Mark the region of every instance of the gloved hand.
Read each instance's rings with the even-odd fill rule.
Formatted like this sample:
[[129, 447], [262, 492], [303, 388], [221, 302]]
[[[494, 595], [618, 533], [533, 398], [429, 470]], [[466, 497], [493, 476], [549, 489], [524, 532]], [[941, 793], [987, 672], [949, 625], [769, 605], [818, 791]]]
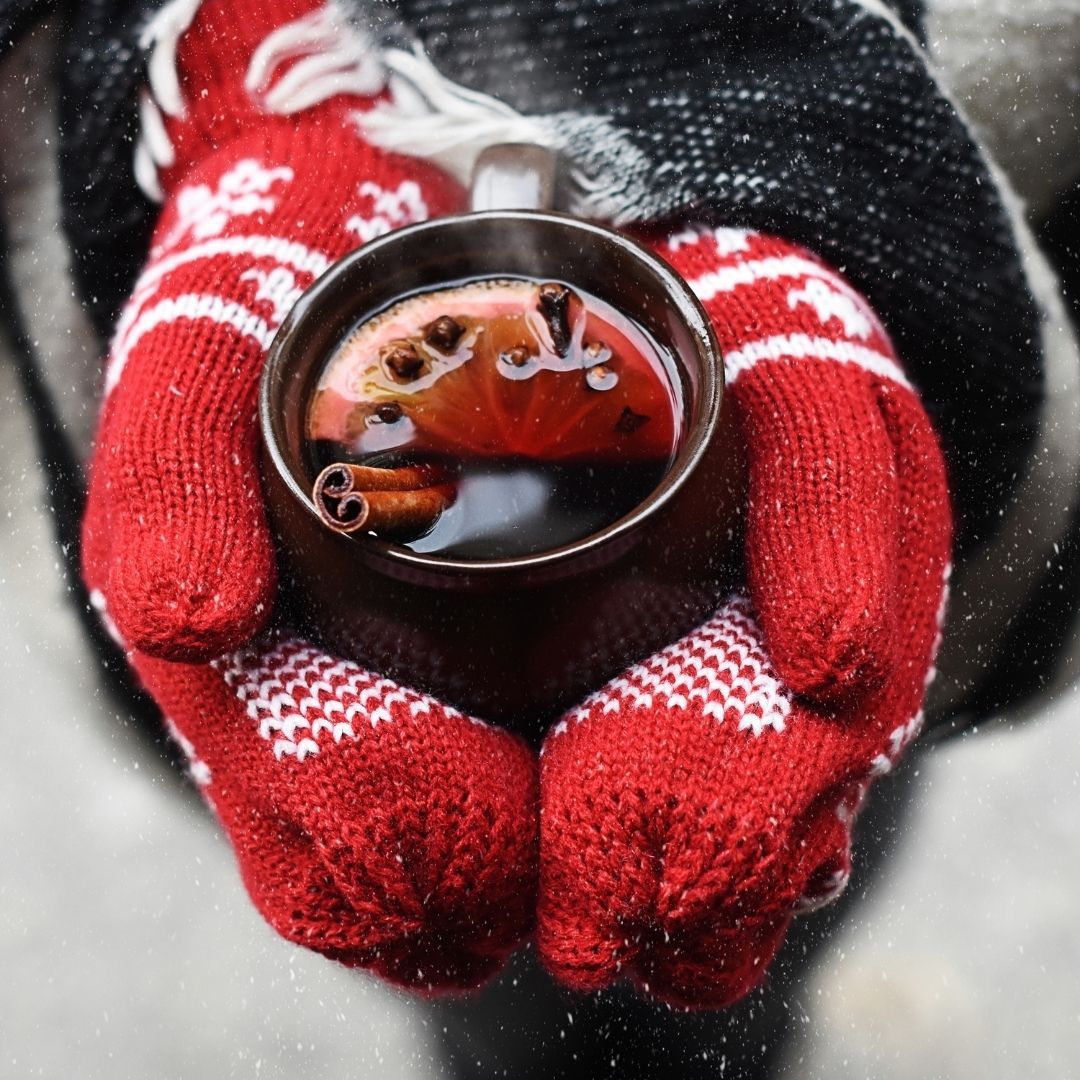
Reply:
[[[246, 885], [260, 911], [286, 938], [416, 987], [472, 985], [493, 971], [532, 923], [537, 839], [535, 759], [524, 743], [285, 635], [260, 635], [274, 604], [274, 558], [257, 467], [256, 391], [266, 347], [297, 295], [334, 260], [382, 231], [462, 207], [461, 189], [428, 164], [373, 149], [360, 139], [352, 114], [370, 104], [362, 52], [327, 10], [308, 0], [206, 0], [197, 6], [171, 3], [157, 17], [138, 166], [144, 185], [159, 184], [164, 203], [148, 263], [121, 318], [110, 355], [84, 528], [84, 573], [94, 602], [111, 622], [148, 690], [162, 706], [236, 849]], [[301, 104], [296, 117], [274, 113]]]
[[760, 982], [794, 914], [837, 896], [849, 876], [851, 822], [873, 778], [888, 771], [918, 730], [939, 636], [950, 553], [951, 519], [943, 460], [928, 419], [869, 306], [846, 282], [804, 251], [762, 235], [731, 229], [692, 229], [652, 241], [701, 297], [716, 329], [747, 452], [750, 490], [745, 550], [749, 595], [735, 597], [694, 633], [615, 678], [552, 728], [542, 751], [539, 951], [549, 970], [572, 987], [591, 991], [627, 974], [659, 999], [689, 1007], [728, 1005]]

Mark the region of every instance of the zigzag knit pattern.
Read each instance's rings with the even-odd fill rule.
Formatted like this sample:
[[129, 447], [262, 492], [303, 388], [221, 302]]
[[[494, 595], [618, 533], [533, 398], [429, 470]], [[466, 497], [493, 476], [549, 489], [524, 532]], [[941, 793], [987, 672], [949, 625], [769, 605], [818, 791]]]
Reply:
[[457, 709], [436, 703], [434, 699], [376, 675], [351, 662], [339, 660], [296, 638], [283, 637], [264, 653], [253, 646], [212, 663], [245, 706], [249, 718], [258, 726], [259, 736], [271, 744], [276, 760], [289, 754], [299, 761], [345, 739], [355, 741], [365, 726], [376, 728], [380, 722], [390, 722], [396, 706], [405, 706], [413, 719], [436, 708], [452, 719], [462, 715]]
[[762, 980], [794, 914], [812, 909], [838, 896], [849, 876], [851, 825], [872, 780], [890, 770], [922, 724], [921, 705], [940, 638], [951, 542], [950, 513], [943, 462], [935, 434], [875, 315], [845, 281], [815, 259], [779, 241], [740, 230], [699, 229], [652, 240], [687, 278], [704, 303], [723, 347], [729, 386], [746, 439], [749, 472], [747, 546], [749, 597], [736, 597], [693, 633], [612, 681], [555, 724], [543, 748], [541, 771], [541, 849], [538, 942], [542, 959], [556, 976], [576, 989], [597, 989], [625, 975], [660, 999], [686, 1007], [716, 1007], [735, 1001]]
[[175, 664], [134, 653], [135, 667], [169, 718], [170, 728], [189, 760], [191, 775], [227, 830], [253, 902], [271, 925], [285, 938], [346, 964], [369, 968], [391, 980], [419, 990], [471, 987], [494, 973], [531, 927], [535, 899], [537, 791], [535, 756], [520, 740], [291, 636], [274, 634], [210, 665]]
[[767, 727], [782, 732], [792, 706], [792, 693], [780, 682], [762, 645], [760, 633], [746, 597], [736, 597], [694, 633], [631, 668], [565, 715], [554, 727], [549, 738], [554, 738], [588, 717], [596, 705], [606, 714], [658, 708], [685, 709], [695, 702], [707, 716], [734, 724], [740, 730], [749, 729], [759, 736]]

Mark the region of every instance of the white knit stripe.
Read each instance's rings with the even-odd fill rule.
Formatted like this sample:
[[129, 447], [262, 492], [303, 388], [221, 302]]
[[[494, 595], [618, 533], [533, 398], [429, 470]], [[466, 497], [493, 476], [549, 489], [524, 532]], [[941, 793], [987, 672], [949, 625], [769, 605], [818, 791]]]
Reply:
[[[896, 764], [905, 748], [919, 735], [925, 723], [925, 712], [921, 709], [906, 723], [898, 726], [889, 735], [888, 746], [874, 757], [870, 764], [868, 776], [872, 778], [887, 774]], [[937, 673], [935, 661], [942, 642], [950, 593], [950, 582], [953, 570], [952, 564], [947, 562], [943, 569], [940, 596], [935, 615], [935, 636], [930, 649], [930, 664], [924, 679], [924, 688], [928, 689], [934, 681]]]
[[675, 253], [684, 247], [696, 247], [707, 241], [713, 252], [722, 258], [748, 251], [752, 241], [760, 240], [761, 234], [754, 230], [727, 226], [712, 227], [703, 225], [691, 225], [668, 237], [667, 250]]
[[841, 277], [824, 265], [806, 257], [795, 255], [785, 255], [738, 262], [717, 269], [687, 282], [698, 299], [705, 303], [716, 297], [759, 282], [812, 277], [821, 279], [856, 302], [867, 315], [873, 317], [873, 310], [864, 298]]
[[272, 259], [275, 264], [317, 277], [326, 271], [332, 263], [331, 258], [318, 250], [289, 239], [268, 234], [250, 234], [216, 238], [194, 244], [172, 255], [156, 260], [149, 265], [137, 281], [133, 296], [142, 296], [163, 278], [178, 268], [195, 261], [223, 256], [250, 256], [251, 260]]
[[872, 779], [888, 774], [898, 761], [904, 749], [912, 742], [922, 729], [925, 720], [924, 713], [920, 709], [912, 719], [891, 731], [888, 740], [888, 746], [871, 761], [868, 774]]
[[118, 628], [109, 613], [106, 598], [101, 590], [96, 588], [90, 590], [88, 597], [89, 603], [98, 615], [100, 621], [112, 640], [122, 649], [126, 652], [127, 646]]
[[932, 684], [937, 674], [936, 663], [944, 638], [944, 630], [949, 608], [949, 603], [951, 595], [951, 582], [953, 571], [953, 564], [949, 561], [944, 568], [941, 594], [938, 609], [936, 615], [936, 633], [931, 654], [931, 666], [928, 672], [926, 683], [927, 688]]
[[248, 235], [213, 239], [195, 244], [177, 253], [152, 262], [141, 275], [118, 321], [113, 337], [112, 351], [120, 353], [130, 349], [126, 338], [144, 307], [168, 275], [182, 267], [201, 260], [225, 256], [235, 257], [247, 256], [252, 270], [260, 260], [274, 260], [267, 270], [288, 270], [310, 275], [312, 281], [328, 269], [332, 261], [326, 254], [294, 241], [270, 235]]
[[145, 335], [162, 326], [184, 319], [192, 320], [205, 319], [217, 324], [231, 326], [240, 334], [254, 338], [263, 350], [268, 349], [276, 330], [260, 317], [241, 304], [221, 296], [191, 293], [163, 300], [142, 312], [130, 330], [122, 348], [115, 350], [110, 359], [106, 373], [105, 394], [109, 394], [117, 385], [130, 354]]
[[910, 390], [911, 386], [899, 364], [891, 357], [877, 350], [850, 342], [799, 333], [773, 336], [748, 342], [742, 348], [724, 353], [725, 374], [728, 385], [732, 385], [749, 370], [763, 361], [800, 360], [829, 361], [856, 365], [873, 374], [890, 380]]
[[193, 744], [179, 729], [170, 717], [166, 716], [163, 719], [168, 732], [184, 754], [188, 762], [188, 770], [191, 778], [198, 787], [204, 788], [212, 783], [212, 771], [205, 761], [201, 760]]

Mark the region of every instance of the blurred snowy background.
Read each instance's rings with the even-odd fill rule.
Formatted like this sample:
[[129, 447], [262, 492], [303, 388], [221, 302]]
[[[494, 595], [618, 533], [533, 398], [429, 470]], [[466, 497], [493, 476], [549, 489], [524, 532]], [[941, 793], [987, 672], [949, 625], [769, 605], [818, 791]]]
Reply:
[[[245, 897], [228, 848], [195, 796], [101, 692], [97, 665], [67, 605], [24, 404], [0, 344], [0, 684], [0, 1078], [434, 1077], [447, 1076], [437, 1037], [440, 1015], [371, 980], [284, 944], [264, 926]], [[813, 975], [787, 1001], [798, 1029], [780, 1073], [790, 1080], [865, 1078], [1080, 1079], [1080, 695], [1076, 692], [1024, 727], [995, 729], [929, 749], [911, 761], [900, 780], [913, 785], [913, 809], [896, 856], [824, 951]], [[1025, 0], [1025, 11], [1039, 10], [1046, 33], [1036, 43], [1013, 26], [1017, 5], [1000, 0], [940, 0], [933, 28], [938, 53], [949, 60], [957, 91], [985, 123], [998, 126], [999, 152], [1037, 209], [1049, 178], [1080, 164], [1075, 122], [1064, 133], [1041, 119], [1048, 95], [1076, 97], [1080, 28], [1076, 3]], [[62, 249], [52, 230], [54, 189], [29, 177], [32, 162], [6, 159], [0, 142], [4, 215], [17, 226], [23, 274], [44, 274]], [[59, 330], [73, 325], [68, 297], [44, 295], [33, 327], [44, 348], [81, 352], [86, 343]], [[38, 129], [48, 109], [26, 112], [17, 104], [35, 73], [9, 63], [0, 74], [1, 123]], [[72, 423], [89, 422], [93, 395], [74, 383], [65, 398]], [[1018, 77], [1025, 49], [1046, 51], [1036, 79]]]

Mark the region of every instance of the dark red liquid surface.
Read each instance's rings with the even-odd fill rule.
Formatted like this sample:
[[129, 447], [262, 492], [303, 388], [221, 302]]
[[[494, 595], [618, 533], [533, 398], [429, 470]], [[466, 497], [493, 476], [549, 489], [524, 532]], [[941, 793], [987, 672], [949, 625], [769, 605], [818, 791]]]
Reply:
[[[540, 281], [485, 280], [422, 293], [405, 299], [356, 328], [331, 357], [313, 395], [307, 418], [307, 453], [314, 473], [338, 461], [383, 467], [436, 463], [454, 478], [455, 500], [423, 536], [391, 537], [418, 552], [468, 559], [506, 558], [546, 551], [589, 536], [628, 514], [659, 485], [678, 450], [683, 430], [683, 410], [673, 360], [638, 324], [599, 299], [577, 289], [562, 297], [565, 317], [553, 316], [540, 297]], [[432, 329], [439, 317], [450, 317], [442, 332]]]

